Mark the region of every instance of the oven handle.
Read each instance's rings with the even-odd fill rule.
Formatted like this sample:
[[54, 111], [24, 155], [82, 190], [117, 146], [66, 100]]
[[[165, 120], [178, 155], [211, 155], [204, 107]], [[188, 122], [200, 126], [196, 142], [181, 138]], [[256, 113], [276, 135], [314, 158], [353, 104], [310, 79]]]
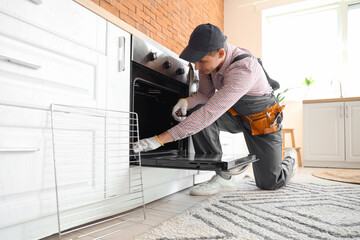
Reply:
[[120, 37], [119, 38], [118, 58], [118, 72], [122, 72], [125, 71], [125, 38], [126, 37], [122, 36]]
[[38, 5], [42, 4], [42, 0], [28, 0]]

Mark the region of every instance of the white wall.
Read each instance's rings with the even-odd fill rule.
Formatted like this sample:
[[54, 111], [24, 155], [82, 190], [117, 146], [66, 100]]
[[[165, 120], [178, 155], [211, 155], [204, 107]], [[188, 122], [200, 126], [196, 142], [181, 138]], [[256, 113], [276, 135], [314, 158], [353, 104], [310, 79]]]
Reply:
[[[268, 1], [254, 0], [224, 0], [224, 33], [227, 35], [229, 43], [237, 46], [244, 47], [250, 50], [252, 54], [258, 57], [262, 57], [262, 9], [266, 9], [269, 8], [302, 1], [303, 0], [272, 0]], [[295, 128], [295, 141], [297, 146], [302, 147], [303, 131], [302, 112], [302, 101], [289, 101], [284, 103], [286, 106], [284, 112], [285, 116], [283, 124], [283, 128]], [[286, 139], [286, 143], [290, 143], [287, 137]], [[256, 2], [263, 2], [256, 4], [250, 4]], [[264, 63], [265, 67], [266, 63]]]

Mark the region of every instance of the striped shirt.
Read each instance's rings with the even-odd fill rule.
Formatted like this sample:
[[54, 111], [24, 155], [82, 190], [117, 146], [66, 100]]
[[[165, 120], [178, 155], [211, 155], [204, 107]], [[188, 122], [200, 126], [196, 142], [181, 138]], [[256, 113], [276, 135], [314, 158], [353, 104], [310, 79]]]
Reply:
[[260, 96], [270, 94], [272, 89], [268, 82], [264, 72], [261, 66], [255, 57], [248, 57], [230, 64], [236, 56], [243, 54], [251, 54], [248, 50], [241, 48], [237, 48], [229, 44], [225, 60], [220, 69], [216, 72], [211, 72], [211, 78], [205, 74], [199, 73], [199, 79], [200, 79], [198, 92], [187, 98], [189, 105], [189, 110], [199, 104], [206, 104], [193, 113], [180, 123], [167, 131], [172, 136], [174, 140], [179, 140], [185, 138], [198, 132], [210, 125], [220, 117], [238, 101], [243, 95]]

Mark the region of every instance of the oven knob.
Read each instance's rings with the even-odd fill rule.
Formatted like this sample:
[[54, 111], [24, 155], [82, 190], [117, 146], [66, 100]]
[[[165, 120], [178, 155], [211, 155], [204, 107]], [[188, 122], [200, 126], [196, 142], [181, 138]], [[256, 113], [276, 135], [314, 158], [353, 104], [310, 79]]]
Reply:
[[149, 61], [153, 61], [157, 59], [157, 53], [155, 52], [150, 52], [147, 56], [147, 58]]
[[178, 75], [181, 75], [185, 73], [185, 72], [184, 68], [178, 68], [176, 71], [177, 76]]
[[166, 61], [163, 63], [163, 67], [166, 69], [168, 69], [172, 67], [172, 63], [170, 61]]

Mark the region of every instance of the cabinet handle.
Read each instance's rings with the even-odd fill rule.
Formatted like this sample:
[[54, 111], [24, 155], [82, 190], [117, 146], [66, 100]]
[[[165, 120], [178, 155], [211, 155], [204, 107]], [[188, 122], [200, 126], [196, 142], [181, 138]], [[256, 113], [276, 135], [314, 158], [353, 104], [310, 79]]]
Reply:
[[0, 59], [7, 61], [11, 63], [16, 64], [29, 68], [36, 70], [42, 67], [39, 65], [38, 65], [21, 60], [6, 56], [2, 55], [0, 55]]
[[36, 152], [40, 150], [39, 148], [0, 148], [0, 153], [3, 152]]
[[118, 56], [118, 72], [126, 71], [125, 70], [125, 37], [121, 36], [123, 37], [119, 37], [119, 41]]
[[42, 0], [28, 0], [38, 5], [42, 4]]
[[349, 118], [350, 117], [350, 113], [349, 110], [348, 105], [346, 105], [345, 110], [346, 117]]

